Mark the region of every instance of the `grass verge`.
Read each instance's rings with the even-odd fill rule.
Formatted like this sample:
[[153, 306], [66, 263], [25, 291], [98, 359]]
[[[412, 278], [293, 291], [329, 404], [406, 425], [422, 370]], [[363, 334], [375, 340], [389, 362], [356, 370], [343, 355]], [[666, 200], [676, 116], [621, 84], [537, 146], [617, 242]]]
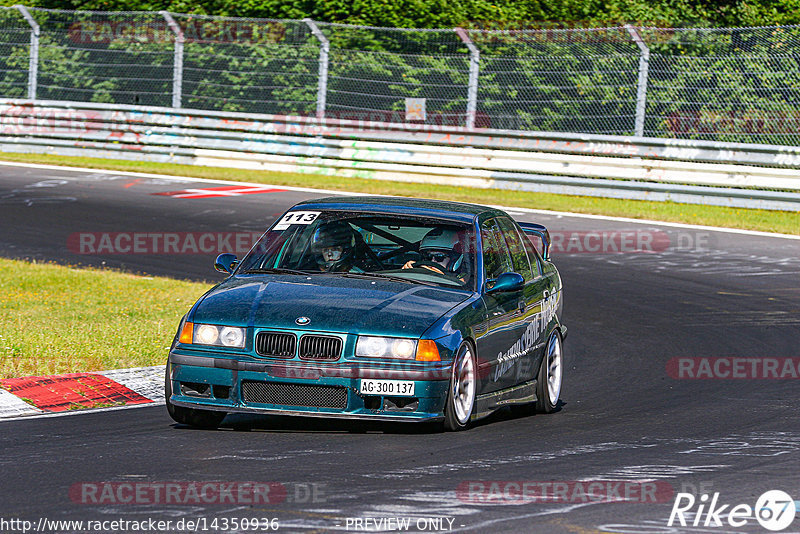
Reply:
[[0, 339], [0, 378], [105, 370], [162, 364], [166, 361], [167, 351], [181, 318], [198, 297], [209, 288], [207, 284], [128, 274], [110, 270], [80, 269], [49, 264], [0, 259]]
[[434, 198], [486, 204], [634, 218], [792, 234], [800, 234], [800, 215], [794, 212], [770, 211], [660, 202], [613, 199], [500, 190], [335, 177], [312, 174], [296, 174], [181, 165], [138, 161], [110, 160], [94, 158], [47, 155], [2, 153], [0, 159], [9, 161], [73, 166], [121, 171], [144, 172], [178, 176], [250, 182], [413, 197]]

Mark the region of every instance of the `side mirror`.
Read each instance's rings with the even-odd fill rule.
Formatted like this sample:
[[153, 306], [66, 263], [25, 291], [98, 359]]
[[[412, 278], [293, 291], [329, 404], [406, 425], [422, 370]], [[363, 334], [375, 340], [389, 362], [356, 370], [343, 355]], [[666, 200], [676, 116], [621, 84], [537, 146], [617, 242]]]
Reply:
[[234, 269], [238, 263], [238, 260], [236, 255], [228, 253], [223, 253], [218, 256], [215, 261], [214, 267], [216, 271], [228, 274], [232, 274]]
[[491, 288], [487, 290], [487, 293], [491, 293], [512, 292], [521, 290], [524, 285], [524, 279], [519, 273], [513, 272], [507, 272], [502, 274], [495, 280]]

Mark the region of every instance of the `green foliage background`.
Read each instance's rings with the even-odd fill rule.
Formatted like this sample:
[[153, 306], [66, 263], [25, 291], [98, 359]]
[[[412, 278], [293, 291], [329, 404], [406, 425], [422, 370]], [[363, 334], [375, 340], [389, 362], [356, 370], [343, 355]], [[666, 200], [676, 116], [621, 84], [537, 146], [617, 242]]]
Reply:
[[[321, 21], [396, 27], [425, 28], [444, 28], [462, 25], [508, 24], [527, 25], [543, 22], [581, 23], [589, 26], [625, 24], [672, 26], [751, 26], [800, 23], [800, 0], [495, 0], [229, 0], [32, 0], [24, 4], [33, 7], [86, 10], [129, 11], [169, 10], [174, 12], [230, 16], [298, 19], [308, 17]], [[13, 5], [17, 0], [0, 0], [0, 5]]]

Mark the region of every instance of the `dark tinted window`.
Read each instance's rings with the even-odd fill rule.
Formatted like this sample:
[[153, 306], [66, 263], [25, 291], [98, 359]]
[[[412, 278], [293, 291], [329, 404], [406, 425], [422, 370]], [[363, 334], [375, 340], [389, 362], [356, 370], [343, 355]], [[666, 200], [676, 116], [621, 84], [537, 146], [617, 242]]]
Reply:
[[523, 244], [523, 240], [520, 236], [517, 226], [512, 220], [502, 217], [498, 219], [498, 223], [503, 232], [513, 263], [514, 271], [522, 275], [525, 281], [530, 281], [532, 278], [531, 267], [526, 250]]
[[506, 243], [498, 226], [496, 219], [489, 219], [482, 224], [481, 229], [481, 233], [483, 245], [483, 256], [484, 268], [487, 280], [497, 278], [501, 273], [512, 271], [513, 269]]
[[286, 213], [260, 240], [242, 262], [236, 274], [243, 274], [285, 269], [312, 274], [325, 272], [332, 273], [370, 274], [405, 279], [422, 283], [474, 289], [476, 238], [473, 226], [450, 221], [392, 214], [374, 214], [320, 210], [304, 210], [296, 208]]
[[[534, 278], [541, 274], [540, 261], [540, 255], [534, 244], [534, 242], [542, 243], [538, 236], [532, 236], [527, 234], [522, 231], [522, 242], [525, 248], [532, 269], [532, 273]], [[531, 241], [533, 237], [535, 241]]]

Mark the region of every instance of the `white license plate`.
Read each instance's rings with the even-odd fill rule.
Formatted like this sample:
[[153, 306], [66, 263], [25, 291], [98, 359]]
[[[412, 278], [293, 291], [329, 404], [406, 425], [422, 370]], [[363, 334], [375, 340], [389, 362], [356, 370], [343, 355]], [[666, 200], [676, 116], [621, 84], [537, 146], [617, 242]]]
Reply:
[[391, 380], [362, 379], [359, 392], [363, 394], [372, 395], [407, 396], [415, 396], [415, 382], [411, 381]]

